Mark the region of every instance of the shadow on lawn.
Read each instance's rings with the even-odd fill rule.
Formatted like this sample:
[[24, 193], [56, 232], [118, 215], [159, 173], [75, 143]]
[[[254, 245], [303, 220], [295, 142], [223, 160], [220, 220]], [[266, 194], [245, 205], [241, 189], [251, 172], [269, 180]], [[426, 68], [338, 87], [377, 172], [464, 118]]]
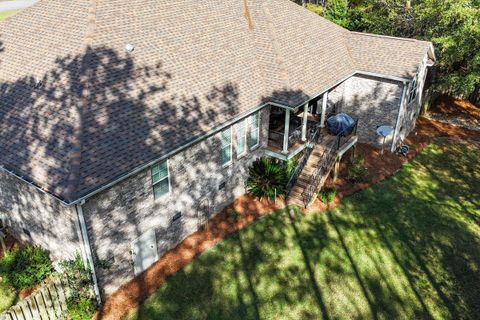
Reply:
[[[462, 155], [462, 159], [444, 153], [457, 145], [441, 145], [418, 156], [412, 165], [415, 169], [406, 169], [381, 185], [352, 196], [336, 210], [297, 218], [293, 221], [286, 214], [272, 214], [228, 239], [171, 278], [138, 313], [139, 318], [168, 318], [174, 315], [176, 319], [259, 319], [280, 318], [325, 319], [354, 316], [360, 319], [391, 319], [407, 317], [421, 319], [475, 318], [479, 312], [480, 291], [478, 290], [480, 261], [480, 243], [478, 226], [471, 221], [480, 215], [469, 207], [476, 203], [467, 203], [469, 193], [479, 184], [476, 175], [459, 169], [466, 165], [475, 170], [479, 165], [478, 158], [460, 147], [455, 151]], [[465, 184], [449, 192], [453, 181], [462, 180]]]
[[[441, 143], [439, 148], [428, 151], [428, 157], [423, 153], [415, 160], [418, 170], [425, 172], [430, 182], [428, 186], [429, 193], [420, 186], [419, 172], [407, 173], [403, 171], [393, 179], [396, 186], [397, 198], [393, 201], [394, 207], [376, 207], [372, 209], [368, 204], [376, 196], [375, 191], [369, 190], [360, 195], [355, 208], [362, 215], [361, 219], [377, 232], [382, 242], [388, 249], [396, 262], [401, 268], [423, 310], [416, 310], [416, 314], [422, 318], [432, 318], [431, 312], [432, 306], [428, 307], [424, 298], [435, 301], [437, 305], [446, 307], [442, 315], [447, 318], [455, 318], [464, 317], [475, 318], [480, 310], [478, 303], [480, 295], [477, 284], [480, 280], [480, 276], [477, 270], [480, 266], [480, 242], [468, 222], [478, 221], [480, 214], [476, 215], [463, 203], [469, 200], [475, 208], [475, 200], [469, 199], [471, 192], [478, 190], [478, 178], [467, 167], [479, 169], [478, 155], [452, 143], [445, 145]], [[451, 208], [456, 209], [457, 214], [450, 212]], [[458, 155], [463, 153], [463, 158], [459, 160]], [[463, 181], [461, 185], [454, 184], [458, 181]]]

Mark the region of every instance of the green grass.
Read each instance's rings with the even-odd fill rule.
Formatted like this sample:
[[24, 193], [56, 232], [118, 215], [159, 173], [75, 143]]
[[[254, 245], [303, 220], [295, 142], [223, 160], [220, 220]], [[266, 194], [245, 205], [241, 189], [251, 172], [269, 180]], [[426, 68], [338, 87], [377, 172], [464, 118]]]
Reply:
[[12, 289], [1, 283], [0, 284], [0, 313], [1, 313], [6, 310], [14, 304], [17, 300], [17, 293]]
[[12, 16], [18, 12], [17, 10], [14, 11], [0, 12], [0, 21], [2, 21], [11, 16]]
[[462, 144], [438, 140], [392, 178], [344, 200], [340, 206], [327, 212], [298, 217], [293, 225], [285, 212], [272, 214], [255, 223], [203, 254], [187, 267], [173, 276], [138, 310], [129, 315], [129, 319], [403, 319], [478, 319], [480, 312], [480, 159], [479, 152]]

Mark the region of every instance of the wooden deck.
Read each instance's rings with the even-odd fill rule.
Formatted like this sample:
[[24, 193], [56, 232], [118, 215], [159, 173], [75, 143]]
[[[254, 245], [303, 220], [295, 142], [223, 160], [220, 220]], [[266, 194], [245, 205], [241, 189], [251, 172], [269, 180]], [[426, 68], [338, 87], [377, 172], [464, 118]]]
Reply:
[[[298, 178], [287, 199], [287, 203], [297, 205], [303, 207], [308, 207], [315, 198], [314, 196], [311, 200], [304, 199], [304, 192], [309, 186], [311, 182], [311, 178], [319, 166], [324, 165], [325, 169], [316, 187], [315, 185], [316, 192], [318, 192], [325, 182], [328, 176], [335, 165], [339, 158], [339, 155], [336, 149], [334, 157], [327, 157], [329, 160], [325, 160], [325, 153], [328, 147], [336, 138], [335, 136], [327, 135], [322, 141], [316, 144], [312, 152]], [[352, 145], [356, 142], [357, 138], [356, 136], [352, 136], [342, 145], [345, 146]], [[324, 161], [329, 161], [329, 163], [323, 163]], [[342, 151], [342, 146], [338, 149]], [[305, 202], [309, 201], [309, 203]]]

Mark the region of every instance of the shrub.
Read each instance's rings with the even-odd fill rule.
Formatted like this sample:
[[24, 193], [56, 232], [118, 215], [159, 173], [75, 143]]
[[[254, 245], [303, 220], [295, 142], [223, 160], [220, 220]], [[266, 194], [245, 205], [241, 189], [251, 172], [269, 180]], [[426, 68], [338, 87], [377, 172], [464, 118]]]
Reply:
[[51, 262], [48, 255], [48, 252], [40, 248], [32, 246], [24, 246], [7, 253], [6, 255], [0, 262], [0, 273], [2, 277], [2, 281], [6, 284], [11, 286], [18, 290], [34, 287], [50, 275], [53, 270]]
[[277, 195], [285, 194], [285, 188], [288, 177], [288, 171], [284, 164], [279, 160], [267, 157], [263, 157], [256, 160], [249, 169], [249, 177], [246, 182], [246, 187], [247, 191], [257, 198], [267, 198], [274, 199], [276, 194]]
[[85, 268], [84, 263], [78, 252], [73, 260], [66, 260], [61, 262], [60, 266], [62, 269], [62, 273], [67, 282], [70, 289], [71, 289], [69, 297], [67, 301], [67, 305], [69, 317], [72, 320], [84, 320], [91, 319], [96, 310], [96, 304], [94, 300], [93, 287], [91, 280], [89, 268]]
[[287, 180], [289, 180], [292, 176], [296, 168], [297, 164], [297, 159], [293, 158], [289, 160], [285, 163], [285, 168], [287, 172]]
[[234, 222], [238, 221], [241, 217], [240, 213], [236, 212], [238, 211], [233, 210], [228, 212], [228, 219], [233, 222]]
[[348, 170], [347, 178], [346, 178], [349, 182], [354, 183], [368, 182], [370, 179], [369, 175], [368, 170], [365, 166], [365, 160], [363, 156], [359, 156], [354, 160], [353, 164], [351, 164]]
[[92, 299], [82, 297], [77, 300], [71, 298], [67, 300], [67, 304], [69, 319], [74, 320], [90, 320], [96, 311], [95, 305]]
[[68, 286], [71, 290], [70, 296], [74, 301], [78, 301], [79, 299], [84, 298], [90, 299], [93, 298], [92, 291], [93, 293], [93, 288], [90, 276], [89, 267], [85, 268], [84, 263], [82, 259], [77, 252], [73, 260], [65, 260], [60, 263], [60, 266], [62, 270], [62, 273], [68, 284]]
[[333, 187], [324, 187], [326, 188], [322, 188], [318, 194], [319, 199], [324, 203], [327, 204], [331, 203], [334, 199], [335, 199], [337, 190]]
[[321, 16], [323, 16], [324, 12], [324, 10], [323, 6], [310, 3], [309, 2], [306, 6], [306, 7], [308, 10], [313, 12]]

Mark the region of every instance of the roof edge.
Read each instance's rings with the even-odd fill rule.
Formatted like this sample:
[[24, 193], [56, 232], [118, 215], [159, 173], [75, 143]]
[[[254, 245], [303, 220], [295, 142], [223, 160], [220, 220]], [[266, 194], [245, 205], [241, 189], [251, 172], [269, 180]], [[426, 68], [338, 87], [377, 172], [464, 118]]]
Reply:
[[397, 77], [373, 73], [356, 70], [356, 71], [337, 81], [325, 88], [316, 95], [296, 106], [289, 106], [274, 102], [267, 102], [240, 114], [230, 120], [198, 137], [195, 138], [164, 155], [154, 159], [133, 169], [130, 171], [121, 175], [109, 182], [92, 189], [86, 192], [74, 200], [69, 200], [63, 199], [58, 195], [37, 185], [34, 181], [29, 181], [25, 179], [20, 175], [0, 165], [0, 170], [16, 177], [29, 185], [34, 187], [43, 193], [54, 198], [66, 206], [70, 206], [82, 203], [93, 196], [123, 181], [160, 161], [171, 157], [176, 154], [193, 145], [200, 142], [217, 133], [229, 126], [250, 115], [271, 105], [289, 109], [296, 109], [308, 102], [319, 97], [321, 95], [330, 89], [358, 74], [366, 75], [391, 80], [402, 82], [409, 82], [411, 79]]
[[413, 38], [400, 37], [384, 35], [371, 33], [364, 32], [350, 31], [349, 31], [351, 34], [356, 35], [366, 36], [373, 37], [389, 39], [401, 41], [412, 42], [422, 42], [432, 44], [432, 41], [420, 40]]

